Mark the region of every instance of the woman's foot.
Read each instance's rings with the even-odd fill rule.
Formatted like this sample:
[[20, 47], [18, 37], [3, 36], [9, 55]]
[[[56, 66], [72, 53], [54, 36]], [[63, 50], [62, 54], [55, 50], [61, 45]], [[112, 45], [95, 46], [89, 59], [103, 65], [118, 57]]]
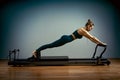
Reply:
[[40, 61], [40, 52], [37, 52], [36, 50], [31, 53], [33, 54], [31, 58], [30, 56], [28, 59], [30, 61]]
[[40, 56], [40, 52], [37, 52], [36, 50], [31, 53], [33, 54], [35, 58], [39, 58], [40, 60], [41, 54]]
[[37, 53], [35, 49], [32, 53], [32, 54], [36, 59], [37, 57]]

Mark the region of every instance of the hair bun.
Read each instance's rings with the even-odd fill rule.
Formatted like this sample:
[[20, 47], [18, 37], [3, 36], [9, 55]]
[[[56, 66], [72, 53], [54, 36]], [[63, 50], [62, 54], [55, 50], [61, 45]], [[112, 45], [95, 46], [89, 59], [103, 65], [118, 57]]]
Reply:
[[89, 18], [85, 26], [89, 25], [90, 24], [94, 25], [94, 24]]
[[90, 18], [89, 20], [88, 18], [88, 22], [91, 22]]

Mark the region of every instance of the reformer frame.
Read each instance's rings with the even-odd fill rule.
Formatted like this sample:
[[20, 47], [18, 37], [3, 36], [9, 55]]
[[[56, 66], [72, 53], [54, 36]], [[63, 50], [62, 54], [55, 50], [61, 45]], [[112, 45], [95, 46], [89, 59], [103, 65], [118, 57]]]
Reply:
[[[52, 66], [67, 65], [106, 65], [104, 64], [109, 65], [111, 62], [106, 58], [104, 58], [102, 57], [107, 48], [107, 46], [100, 45], [96, 45], [95, 50], [92, 57], [90, 58], [70, 58], [67, 56], [41, 56], [41, 55], [40, 53], [41, 58], [40, 61], [29, 61], [26, 59], [19, 59], [19, 54], [20, 50], [19, 49], [15, 49], [11, 51], [9, 51], [8, 65], [19, 66], [27, 66], [31, 65], [36, 66]], [[100, 55], [96, 57], [96, 55], [98, 47], [102, 47], [104, 48]]]

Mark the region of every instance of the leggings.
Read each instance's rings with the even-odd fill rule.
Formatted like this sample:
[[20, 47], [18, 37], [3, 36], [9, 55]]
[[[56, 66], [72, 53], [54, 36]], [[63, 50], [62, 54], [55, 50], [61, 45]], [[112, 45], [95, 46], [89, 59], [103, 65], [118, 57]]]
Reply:
[[40, 52], [40, 51], [48, 48], [52, 48], [61, 46], [74, 40], [72, 36], [73, 35], [63, 35], [61, 38], [52, 43], [48, 44], [42, 46], [35, 50], [38, 52]]

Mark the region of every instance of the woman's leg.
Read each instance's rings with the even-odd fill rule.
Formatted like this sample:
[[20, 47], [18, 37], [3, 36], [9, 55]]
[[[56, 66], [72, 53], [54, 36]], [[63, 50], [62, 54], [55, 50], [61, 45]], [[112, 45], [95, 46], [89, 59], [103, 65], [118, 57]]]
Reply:
[[42, 50], [49, 48], [52, 48], [61, 46], [67, 43], [72, 41], [73, 40], [71, 36], [63, 35], [61, 38], [54, 42], [49, 44], [44, 45], [38, 48], [36, 51], [39, 52]]
[[73, 41], [73, 39], [71, 35], [69, 36], [65, 35], [64, 34], [61, 38], [54, 42], [49, 44], [44, 45], [40, 47], [33, 52], [33, 56], [27, 59], [30, 60], [34, 60], [35, 57], [35, 60], [39, 61], [40, 57], [41, 57], [40, 52], [40, 51], [48, 48], [52, 48], [61, 46], [69, 42]]

